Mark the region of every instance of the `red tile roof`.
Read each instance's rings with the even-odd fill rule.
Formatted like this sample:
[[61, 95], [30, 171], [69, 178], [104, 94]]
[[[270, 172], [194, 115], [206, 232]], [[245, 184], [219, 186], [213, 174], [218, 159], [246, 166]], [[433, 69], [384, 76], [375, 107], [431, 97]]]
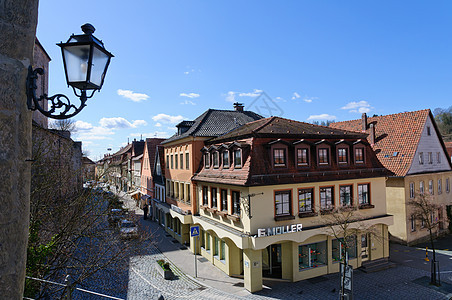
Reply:
[[[385, 167], [399, 176], [405, 176], [409, 170], [413, 160], [426, 120], [431, 113], [429, 109], [424, 110], [394, 114], [390, 115], [373, 117], [367, 118], [367, 131], [369, 144], [371, 140], [369, 125], [374, 123], [375, 131], [375, 143], [372, 147], [376, 153], [378, 158]], [[362, 119], [332, 123], [329, 127], [340, 129], [362, 132]]]

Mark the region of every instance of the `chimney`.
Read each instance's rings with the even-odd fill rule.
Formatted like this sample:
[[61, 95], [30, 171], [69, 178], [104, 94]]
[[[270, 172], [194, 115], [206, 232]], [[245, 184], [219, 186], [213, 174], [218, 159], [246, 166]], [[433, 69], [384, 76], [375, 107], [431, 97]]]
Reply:
[[243, 111], [244, 108], [243, 103], [240, 103], [236, 102], [232, 105], [234, 105], [235, 112], [236, 111], [244, 112]]
[[367, 129], [367, 117], [366, 113], [363, 113], [362, 116], [362, 132], [365, 132]]
[[372, 146], [375, 144], [375, 129], [374, 124], [370, 124], [370, 142]]

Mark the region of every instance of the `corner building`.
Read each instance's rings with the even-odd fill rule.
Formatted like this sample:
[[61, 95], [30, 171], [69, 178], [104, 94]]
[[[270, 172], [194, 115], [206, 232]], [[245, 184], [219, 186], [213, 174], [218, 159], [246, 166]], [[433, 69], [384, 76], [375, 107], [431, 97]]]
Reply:
[[[369, 261], [387, 258], [389, 254], [388, 227], [393, 222], [392, 217], [386, 214], [385, 181], [388, 171], [381, 165], [366, 139], [366, 134], [341, 130], [275, 117], [271, 117], [248, 123], [217, 138], [207, 141], [201, 150], [202, 158], [199, 170], [192, 178], [195, 188], [198, 214], [192, 215], [192, 223], [201, 227], [201, 234], [197, 249], [192, 248], [230, 276], [243, 275], [245, 288], [252, 292], [261, 290], [263, 277], [277, 278], [298, 281], [326, 274], [338, 272], [342, 246], [326, 224], [336, 212], [335, 208], [348, 208], [362, 217], [360, 222], [351, 223], [349, 227], [354, 228], [354, 246], [349, 249], [350, 264], [357, 268]], [[372, 236], [366, 228], [372, 228]]]

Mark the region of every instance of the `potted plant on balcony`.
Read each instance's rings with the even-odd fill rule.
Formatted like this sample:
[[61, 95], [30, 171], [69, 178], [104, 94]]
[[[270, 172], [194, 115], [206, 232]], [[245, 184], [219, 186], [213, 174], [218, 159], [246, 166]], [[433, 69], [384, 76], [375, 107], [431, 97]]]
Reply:
[[169, 263], [164, 261], [165, 260], [157, 260], [155, 263], [155, 268], [159, 274], [161, 274], [164, 279], [171, 279], [173, 274], [170, 268], [170, 267]]

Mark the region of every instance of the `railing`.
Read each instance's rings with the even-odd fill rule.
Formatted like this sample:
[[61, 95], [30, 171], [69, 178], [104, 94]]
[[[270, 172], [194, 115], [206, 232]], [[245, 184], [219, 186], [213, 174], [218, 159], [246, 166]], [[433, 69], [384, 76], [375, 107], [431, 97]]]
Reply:
[[[70, 282], [70, 277], [71, 276], [67, 275], [65, 281], [66, 283], [64, 284], [47, 280], [26, 276], [27, 279], [35, 280], [40, 282], [47, 283], [63, 287], [66, 294], [64, 299], [68, 299], [68, 300], [72, 299], [72, 292], [76, 290], [85, 293], [102, 297], [109, 299], [120, 300], [124, 300], [124, 299], [112, 296], [107, 295], [100, 293], [84, 289], [75, 287], [75, 284]], [[24, 297], [22, 298], [28, 300], [33, 300], [32, 298]]]

